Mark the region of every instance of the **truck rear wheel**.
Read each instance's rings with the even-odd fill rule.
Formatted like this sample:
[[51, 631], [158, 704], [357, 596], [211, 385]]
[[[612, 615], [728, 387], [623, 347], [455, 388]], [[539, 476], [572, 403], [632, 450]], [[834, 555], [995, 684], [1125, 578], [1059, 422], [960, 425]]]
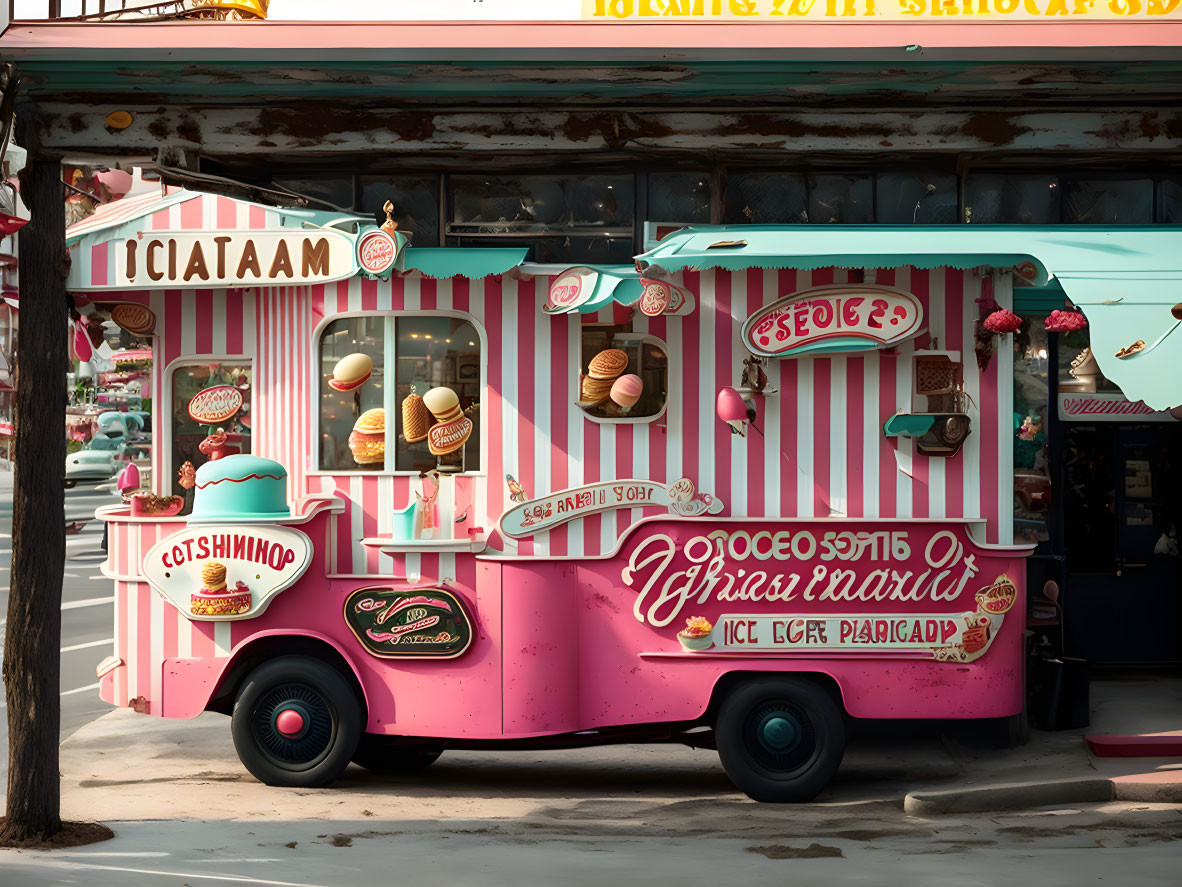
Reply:
[[716, 742], [721, 763], [732, 782], [754, 800], [766, 802], [801, 802], [811, 800], [826, 786], [840, 765], [845, 747], [844, 724], [840, 708], [823, 688], [805, 679], [785, 677], [753, 680], [742, 684], [729, 693], [721, 705], [715, 725]]
[[338, 671], [322, 661], [306, 656], [282, 656], [256, 668], [248, 674], [238, 693], [233, 710], [231, 728], [236, 751], [247, 770], [266, 785], [294, 787], [317, 787], [329, 784], [342, 774], [353, 756], [363, 731], [363, 710], [353, 687]]
[[397, 744], [393, 737], [381, 736], [367, 733], [363, 735], [353, 758], [353, 762], [375, 773], [392, 774], [402, 774], [418, 772], [427, 768], [439, 758], [443, 751], [443, 747], [436, 745], [413, 745]]

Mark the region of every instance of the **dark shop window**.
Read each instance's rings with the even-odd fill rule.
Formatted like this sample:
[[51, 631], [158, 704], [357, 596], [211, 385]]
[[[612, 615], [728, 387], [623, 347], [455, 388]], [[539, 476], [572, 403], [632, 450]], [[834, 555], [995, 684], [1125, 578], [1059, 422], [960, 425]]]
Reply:
[[808, 221], [808, 191], [805, 177], [799, 174], [775, 172], [733, 171], [727, 174], [724, 222], [728, 224], [779, 224], [804, 223]]
[[1153, 222], [1154, 196], [1154, 181], [1149, 178], [1130, 179], [1068, 178], [1063, 179], [1062, 209], [1064, 222], [1071, 224], [1148, 224]]
[[327, 210], [333, 207], [346, 211], [352, 211], [354, 204], [354, 190], [353, 175], [320, 174], [274, 176], [273, 183], [281, 188], [319, 201], [307, 207], [314, 210]]
[[633, 234], [635, 223], [635, 181], [633, 175], [530, 176], [497, 176], [457, 175], [449, 177], [449, 220], [446, 233], [448, 246], [529, 246], [531, 261], [545, 263], [630, 262], [633, 254]]
[[401, 231], [411, 237], [411, 246], [431, 247], [440, 246], [439, 215], [439, 175], [364, 175], [359, 178], [360, 192], [360, 211], [374, 216], [375, 223], [381, 225], [387, 217], [382, 208], [387, 200], [394, 204], [393, 218]]
[[1158, 216], [1158, 221], [1165, 223], [1182, 223], [1182, 178], [1175, 179], [1165, 179], [1161, 181]]
[[711, 198], [710, 175], [706, 172], [660, 172], [647, 175], [647, 221], [687, 223], [709, 223], [711, 215]]
[[1061, 193], [1058, 176], [1047, 174], [997, 174], [981, 173], [968, 175], [965, 186], [965, 221], [969, 223], [988, 224], [1055, 224], [1059, 222]]
[[956, 224], [958, 220], [957, 176], [950, 174], [931, 174], [899, 172], [879, 174], [876, 178], [876, 221], [881, 224], [901, 225], [914, 224]]
[[812, 223], [823, 224], [866, 224], [874, 222], [873, 179], [870, 175], [843, 175], [827, 174], [809, 176], [808, 182], [809, 194], [808, 220]]

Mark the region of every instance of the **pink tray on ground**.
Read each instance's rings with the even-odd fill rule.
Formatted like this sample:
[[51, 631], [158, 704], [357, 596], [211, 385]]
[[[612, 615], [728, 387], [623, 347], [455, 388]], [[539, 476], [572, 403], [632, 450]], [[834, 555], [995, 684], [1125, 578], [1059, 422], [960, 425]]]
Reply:
[[1099, 757], [1157, 757], [1182, 756], [1182, 732], [1155, 734], [1106, 734], [1086, 735], [1085, 739], [1092, 753]]

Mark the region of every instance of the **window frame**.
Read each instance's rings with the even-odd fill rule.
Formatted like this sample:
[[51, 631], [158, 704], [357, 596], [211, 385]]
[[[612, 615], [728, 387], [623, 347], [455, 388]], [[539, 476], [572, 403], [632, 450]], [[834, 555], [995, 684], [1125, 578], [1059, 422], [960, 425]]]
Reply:
[[[661, 349], [665, 355], [667, 372], [666, 383], [666, 395], [661, 408], [657, 413], [641, 417], [601, 417], [593, 415], [581, 407], [574, 407], [584, 419], [603, 425], [630, 425], [651, 424], [664, 418], [667, 412], [672, 394], [670, 390], [670, 379], [673, 369], [673, 359], [667, 342], [648, 332], [634, 332], [627, 335], [636, 336], [639, 344], [651, 344]], [[579, 336], [579, 360], [577, 372], [572, 375], [573, 380], [571, 389], [572, 403], [577, 405], [582, 396], [580, 375], [582, 374], [583, 362], [582, 336], [585, 328], [612, 327], [619, 325], [612, 323], [600, 323], [584, 324], [580, 323], [578, 328]]]
[[[161, 375], [160, 410], [160, 434], [153, 433], [153, 445], [155, 449], [157, 437], [161, 438], [160, 459], [152, 462], [161, 466], [160, 474], [153, 472], [152, 487], [158, 495], [171, 495], [172, 478], [177, 467], [172, 464], [173, 444], [173, 431], [171, 418], [173, 414], [173, 378], [177, 369], [193, 365], [206, 365], [212, 362], [223, 364], [249, 365], [251, 377], [251, 410], [252, 424], [257, 415], [256, 385], [257, 381], [256, 358], [252, 355], [207, 354], [182, 355], [166, 365]], [[255, 427], [251, 424], [251, 454], [255, 454]], [[153, 407], [153, 425], [158, 417], [154, 402]]]
[[[396, 371], [397, 359], [395, 324], [398, 317], [449, 317], [469, 323], [477, 333], [480, 347], [479, 403], [481, 408], [479, 427], [480, 434], [479, 447], [480, 469], [461, 472], [447, 472], [447, 476], [487, 477], [489, 436], [487, 426], [488, 368], [489, 348], [487, 331], [482, 323], [470, 313], [449, 309], [417, 310], [398, 310], [347, 311], [327, 315], [314, 327], [312, 335], [312, 358], [310, 372], [311, 420], [311, 434], [306, 475], [321, 477], [420, 477], [420, 471], [390, 469], [384, 464], [382, 470], [324, 469], [319, 466], [320, 447], [321, 339], [325, 330], [332, 322], [354, 318], [383, 317], [383, 362], [388, 371]], [[396, 403], [396, 381], [392, 375], [383, 389], [383, 408], [386, 412], [386, 454], [393, 454], [396, 443], [398, 422], [390, 419], [400, 416], [400, 404]]]

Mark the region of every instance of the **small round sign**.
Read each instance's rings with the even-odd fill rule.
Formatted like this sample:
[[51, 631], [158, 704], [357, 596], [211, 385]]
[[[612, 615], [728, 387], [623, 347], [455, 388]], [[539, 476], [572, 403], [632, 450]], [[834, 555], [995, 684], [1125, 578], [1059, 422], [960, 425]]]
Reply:
[[243, 394], [238, 388], [228, 385], [220, 385], [204, 389], [196, 394], [189, 402], [188, 413], [193, 420], [203, 425], [215, 425], [227, 421], [234, 416], [243, 405]]
[[366, 233], [359, 239], [357, 248], [359, 264], [364, 272], [373, 275], [383, 274], [394, 265], [397, 255], [397, 244], [394, 238], [388, 233], [380, 229], [374, 229]]

